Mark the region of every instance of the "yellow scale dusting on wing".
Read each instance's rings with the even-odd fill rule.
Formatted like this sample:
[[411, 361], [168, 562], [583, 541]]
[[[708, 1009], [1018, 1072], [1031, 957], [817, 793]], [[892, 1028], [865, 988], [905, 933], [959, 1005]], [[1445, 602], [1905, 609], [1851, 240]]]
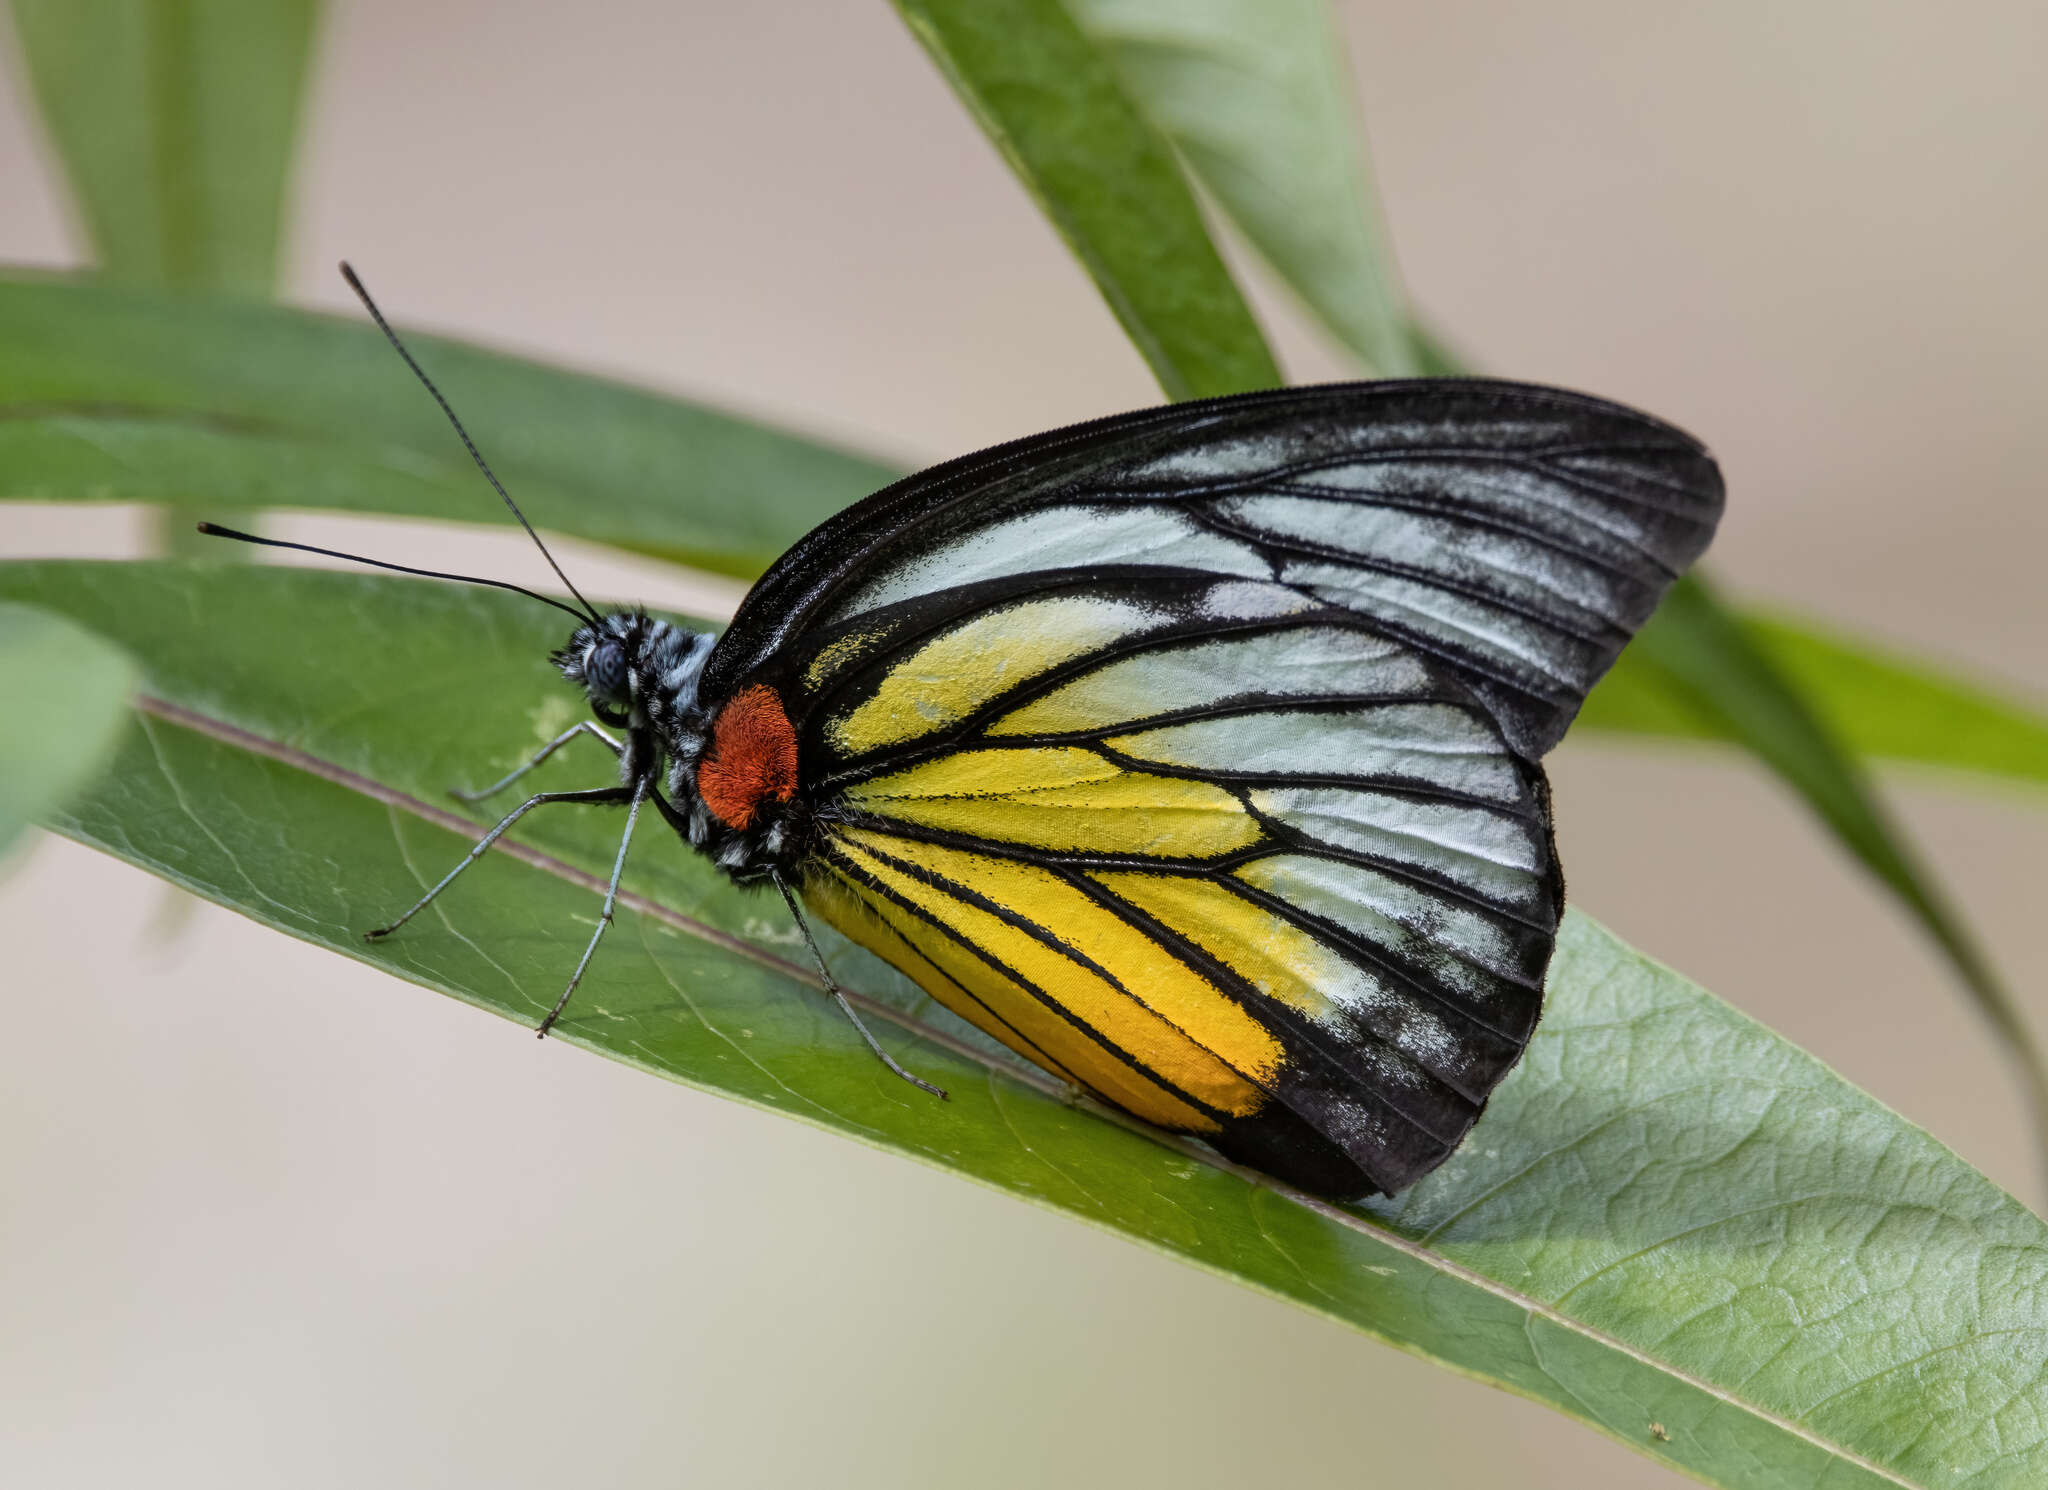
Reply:
[[[1243, 1116], [1266, 1100], [1253, 1081], [1166, 1019], [1059, 949], [984, 909], [883, 862], [847, 834], [839, 834], [836, 844], [861, 870], [981, 952], [987, 963], [910, 917], [889, 917], [891, 925], [923, 955], [1086, 1085], [1156, 1124], [1194, 1131], [1215, 1131], [1215, 1123], [1165, 1089], [1169, 1086], [1218, 1111]], [[1232, 1042], [1255, 1071], [1270, 1072], [1281, 1055], [1277, 1043], [1238, 1010], [1239, 1026], [1212, 1009], [1211, 1024], [1225, 1043]], [[1007, 968], [1145, 1069], [1137, 1072], [1001, 971]], [[1022, 877], [1005, 887], [993, 869], [977, 875], [1026, 903], [1038, 888]], [[978, 1008], [951, 1003], [946, 989], [925, 984], [927, 991], [969, 1020], [990, 1028]], [[1154, 975], [1185, 990], [1186, 971], [1175, 977], [1165, 954], [1154, 948]], [[893, 852], [922, 857], [923, 846], [878, 838]]]
[[1160, 696], [1163, 690], [1142, 687], [1142, 673], [1112, 663], [1059, 686], [990, 722], [984, 733], [994, 736], [1079, 734], [1121, 724], [1171, 706], [1171, 700]]
[[877, 628], [848, 635], [822, 648], [805, 670], [804, 679], [807, 688], [816, 689], [837, 671], [856, 660], [871, 646], [880, 640], [884, 634], [882, 629]]
[[831, 723], [834, 744], [851, 755], [914, 740], [963, 719], [1003, 691], [1156, 623], [1159, 614], [1144, 606], [1098, 598], [1062, 596], [1031, 601], [975, 617], [925, 643], [890, 667], [874, 695]]
[[1212, 881], [1140, 872], [1096, 872], [1092, 877], [1129, 903], [1183, 935], [1269, 997], [1320, 1020], [1331, 1011], [1331, 1002], [1323, 990], [1349, 987], [1358, 981], [1358, 968], [1307, 932]]
[[1209, 643], [1195, 648], [1140, 653], [1106, 661], [1042, 693], [990, 722], [984, 733], [997, 737], [1094, 733], [1215, 696], [1253, 691], [1277, 681], [1274, 668], [1288, 659], [1277, 654], [1270, 666], [1259, 666], [1252, 650], [1258, 639], [1245, 642]]
[[1234, 795], [1208, 782], [1127, 771], [1078, 746], [959, 751], [849, 788], [845, 799], [866, 811], [920, 826], [1059, 852], [1147, 855], [1164, 858], [1209, 858], [1258, 843], [1263, 832]]

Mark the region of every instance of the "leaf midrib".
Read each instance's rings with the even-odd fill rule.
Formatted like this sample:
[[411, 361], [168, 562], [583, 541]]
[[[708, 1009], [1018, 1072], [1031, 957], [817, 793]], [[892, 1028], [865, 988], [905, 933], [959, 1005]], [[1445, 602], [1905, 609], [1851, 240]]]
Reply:
[[[1556, 1306], [1505, 1285], [1353, 1211], [1294, 1190], [1268, 1176], [1230, 1163], [1195, 1141], [1158, 1130], [1070, 1088], [1047, 1073], [995, 1060], [985, 1051], [862, 993], [845, 989], [846, 997], [867, 1016], [883, 1019], [990, 1072], [1077, 1107], [1192, 1160], [1237, 1177], [1387, 1247], [1455, 1282], [1489, 1295], [1731, 1407], [1904, 1490], [1924, 1490], [1924, 1486], [1807, 1428], [1561, 1311]], [[455, 833], [474, 837], [476, 823], [324, 758], [167, 699], [143, 693], [134, 702], [145, 715], [294, 768]], [[623, 887], [618, 901], [641, 914], [822, 993], [822, 983], [801, 966]], [[606, 880], [524, 843], [500, 838], [493, 851], [599, 894], [606, 890]], [[1356, 1329], [1360, 1322], [1335, 1310], [1296, 1298], [1296, 1302]], [[1459, 1370], [1460, 1366], [1402, 1344], [1401, 1348]], [[1239, 1276], [1177, 1253], [1197, 1265], [1235, 1278]], [[595, 1049], [569, 1033], [568, 1043]]]

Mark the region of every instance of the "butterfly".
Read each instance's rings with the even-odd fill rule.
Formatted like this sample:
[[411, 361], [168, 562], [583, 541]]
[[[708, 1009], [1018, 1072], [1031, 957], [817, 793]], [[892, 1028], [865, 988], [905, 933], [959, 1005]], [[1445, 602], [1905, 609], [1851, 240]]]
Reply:
[[[1532, 1038], [1565, 897], [1542, 759], [1667, 588], [1706, 547], [1723, 507], [1720, 472], [1700, 442], [1642, 413], [1572, 392], [1476, 378], [1309, 385], [1147, 409], [1022, 439], [912, 475], [825, 521], [773, 564], [716, 638], [637, 611], [599, 612], [555, 569], [581, 608], [523, 589], [579, 619], [553, 661], [594, 712], [477, 798], [504, 789], [562, 745], [588, 734], [617, 755], [618, 785], [531, 797], [380, 937], [398, 929], [527, 811], [554, 801], [624, 805], [626, 824], [600, 923], [542, 1033], [567, 1005], [610, 921], [634, 825], [647, 805], [738, 883], [774, 885], [810, 941], [806, 911], [904, 973], [939, 1003], [1033, 1064], [1156, 1127], [1200, 1137], [1228, 1158], [1322, 1197], [1402, 1190], [1453, 1152]], [[345, 265], [378, 326], [441, 399]], [[826, 987], [861, 1026], [819, 954]]]

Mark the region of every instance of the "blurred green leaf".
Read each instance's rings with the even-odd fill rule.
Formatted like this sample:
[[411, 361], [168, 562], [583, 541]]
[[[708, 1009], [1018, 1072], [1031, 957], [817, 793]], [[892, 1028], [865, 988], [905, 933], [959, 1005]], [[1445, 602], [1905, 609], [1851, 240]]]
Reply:
[[1408, 329], [1417, 364], [1417, 373], [1422, 376], [1445, 377], [1468, 375], [1470, 366], [1468, 360], [1447, 341], [1435, 327], [1420, 319], [1411, 319]]
[[4, 853], [29, 823], [73, 797], [105, 766], [126, 721], [136, 671], [122, 652], [72, 620], [33, 606], [0, 602], [0, 853]]
[[[319, 8], [318, 0], [12, 0], [17, 32], [35, 96], [64, 169], [101, 278], [117, 284], [266, 296], [274, 289], [294, 147]], [[173, 504], [160, 513], [159, 546], [169, 554], [198, 553], [201, 545], [192, 516]]]
[[1208, 235], [1198, 206], [1166, 140], [1132, 103], [1101, 49], [1084, 35], [1059, 0], [894, 0], [908, 25], [1082, 263], [1170, 398], [1183, 399], [1278, 385], [1282, 379], [1262, 336]]
[[[433, 404], [371, 326], [242, 302], [214, 301], [30, 279], [0, 280], [0, 499], [177, 503], [219, 518], [250, 508], [320, 508], [487, 522], [510, 520]], [[796, 537], [840, 507], [894, 478], [887, 468], [745, 420], [434, 337], [413, 337], [414, 352], [445, 389], [498, 471], [537, 525], [737, 575], [756, 574]]]
[[[773, 901], [741, 893], [671, 835], [655, 830], [636, 841], [627, 906], [560, 1029], [568, 1040], [639, 1067], [900, 1152], [1102, 1226], [1569, 1413], [1664, 1463], [1741, 1490], [1900, 1486], [2022, 1490], [2048, 1478], [2048, 1442], [2030, 1426], [2048, 1416], [2048, 1228], [1933, 1140], [1760, 1027], [1575, 915], [1567, 921], [1536, 1040], [1457, 1156], [1402, 1198], [1346, 1208], [1307, 1203], [1218, 1166], [1198, 1147], [1071, 1104], [1043, 1074], [988, 1055], [928, 1004], [882, 987], [883, 1038], [900, 1060], [953, 1093], [939, 1104], [886, 1073], [795, 962], [802, 949]], [[495, 852], [400, 936], [371, 947], [359, 937], [459, 857], [471, 827], [435, 805], [449, 785], [493, 776], [577, 714], [578, 702], [544, 660], [561, 618], [521, 598], [452, 586], [258, 566], [33, 563], [0, 566], [0, 593], [102, 623], [143, 660], [150, 702], [115, 771], [57, 823], [62, 830], [286, 932], [528, 1024], [552, 1001], [587, 936], [620, 818], [556, 807], [511, 851]], [[544, 787], [609, 781], [611, 762], [594, 751], [547, 765]], [[879, 965], [834, 951], [835, 966], [861, 991]]]
[[16, 28], [35, 97], [67, 172], [78, 209], [105, 277], [116, 283], [267, 295], [275, 280], [285, 197], [319, 5], [316, 0], [11, 0]]
[[[1849, 750], [1873, 758], [1975, 773], [2048, 786], [2048, 706], [2003, 697], [1990, 686], [1944, 676], [1943, 665], [1832, 633], [1800, 619], [1739, 610], [1736, 621], [1750, 648], [1769, 662]], [[1736, 738], [1714, 711], [1700, 709], [1661, 672], [1629, 652], [1590, 698], [1575, 728], [1631, 734], [1730, 740]]]
[[1173, 142], [1191, 170], [1265, 259], [1335, 335], [1381, 377], [1407, 376], [1422, 371], [1422, 359], [1405, 323], [1402, 297], [1374, 195], [1369, 189], [1350, 77], [1327, 0], [1069, 0], [1080, 26], [1105, 49], [1134, 100]]

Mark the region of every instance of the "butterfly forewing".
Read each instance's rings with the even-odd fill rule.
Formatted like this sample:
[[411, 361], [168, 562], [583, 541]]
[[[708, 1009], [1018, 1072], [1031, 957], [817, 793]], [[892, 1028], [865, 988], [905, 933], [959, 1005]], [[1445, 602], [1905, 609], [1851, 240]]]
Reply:
[[1141, 412], [1024, 440], [925, 471], [830, 520], [792, 549], [750, 594], [705, 681], [716, 692], [764, 663], [782, 643], [847, 617], [941, 587], [1062, 568], [1133, 564], [1277, 580], [1360, 614], [1383, 631], [1443, 660], [1490, 705], [1515, 747], [1534, 759], [1557, 742], [1590, 688], [1654, 608], [1667, 585], [1706, 548], [1721, 510], [1721, 479], [1708, 453], [1686, 434], [1629, 409], [1557, 390], [1473, 379], [1313, 386]]
[[704, 674], [710, 701], [771, 685], [795, 722], [809, 829], [798, 883], [817, 912], [1018, 1053], [1157, 1124], [1204, 1135], [1227, 1153], [1326, 1194], [1400, 1189], [1450, 1153], [1529, 1040], [1562, 904], [1544, 781], [1536, 763], [1675, 574], [1705, 545], [1720, 503], [1713, 465], [1689, 438], [1629, 411], [1548, 390], [1466, 382], [1318, 387], [1151, 412], [1053, 434], [938, 468], [869, 499], [804, 540], [754, 589]]

